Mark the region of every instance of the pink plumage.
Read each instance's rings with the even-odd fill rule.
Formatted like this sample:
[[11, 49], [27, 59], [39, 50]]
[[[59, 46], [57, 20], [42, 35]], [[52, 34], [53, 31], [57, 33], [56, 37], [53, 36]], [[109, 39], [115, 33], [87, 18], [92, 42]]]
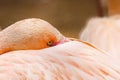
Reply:
[[113, 57], [109, 54], [103, 52], [87, 44], [80, 42], [75, 41], [71, 41], [66, 43], [53, 47], [40, 50], [28, 50], [12, 51], [7, 53], [0, 56], [0, 80], [120, 80], [120, 64], [118, 60]]
[[120, 58], [120, 16], [113, 16], [111, 17], [95, 18], [90, 19], [85, 28], [80, 34], [80, 39], [88, 42], [95, 45], [97, 47], [108, 52], [109, 53], [113, 55], [111, 56], [115, 56], [119, 58]]

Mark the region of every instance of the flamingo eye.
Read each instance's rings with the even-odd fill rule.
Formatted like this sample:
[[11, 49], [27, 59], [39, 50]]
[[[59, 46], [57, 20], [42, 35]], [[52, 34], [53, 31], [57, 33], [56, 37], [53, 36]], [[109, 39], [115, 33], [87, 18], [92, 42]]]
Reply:
[[46, 44], [49, 46], [53, 46], [54, 41], [53, 43], [53, 41], [50, 41]]

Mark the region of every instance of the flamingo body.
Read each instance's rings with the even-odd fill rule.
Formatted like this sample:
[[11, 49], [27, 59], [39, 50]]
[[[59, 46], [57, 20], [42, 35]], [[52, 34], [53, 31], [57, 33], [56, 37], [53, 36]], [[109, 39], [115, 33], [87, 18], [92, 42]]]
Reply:
[[0, 80], [42, 80], [120, 80], [120, 65], [119, 61], [110, 55], [91, 46], [87, 44], [81, 42], [75, 41], [71, 41], [66, 43], [53, 47], [40, 50], [28, 50], [12, 51], [7, 53], [0, 56]]

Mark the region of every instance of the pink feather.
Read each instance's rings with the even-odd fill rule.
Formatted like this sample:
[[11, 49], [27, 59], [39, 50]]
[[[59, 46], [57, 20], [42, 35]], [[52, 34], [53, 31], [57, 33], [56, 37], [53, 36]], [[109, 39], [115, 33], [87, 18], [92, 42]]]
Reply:
[[66, 43], [53, 47], [40, 50], [25, 50], [15, 51], [9, 52], [0, 56], [0, 80], [120, 80], [120, 62], [112, 56], [111, 55], [99, 50], [84, 43], [76, 41], [71, 41]]

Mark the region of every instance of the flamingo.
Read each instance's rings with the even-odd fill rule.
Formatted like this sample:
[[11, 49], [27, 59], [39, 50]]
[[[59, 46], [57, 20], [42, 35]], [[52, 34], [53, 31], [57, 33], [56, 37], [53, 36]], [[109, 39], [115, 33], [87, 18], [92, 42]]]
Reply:
[[[1, 43], [4, 48], [9, 50], [1, 53], [3, 54], [1, 55], [0, 56], [0, 80], [50, 80], [120, 80], [120, 67], [119, 69], [120, 63], [118, 59], [117, 59], [113, 56], [107, 53], [88, 43], [84, 41], [77, 40], [72, 38], [68, 40], [68, 38], [62, 35], [58, 30], [53, 27], [49, 27], [50, 25], [44, 21], [42, 21], [43, 23], [37, 19], [38, 24], [36, 23], [36, 19], [28, 19], [26, 20], [21, 22], [21, 21], [14, 24], [4, 30], [1, 31]], [[46, 46], [50, 48], [42, 47], [40, 47], [36, 49], [31, 43], [37, 40], [35, 36], [36, 36], [37, 33], [41, 40], [41, 35], [46, 35], [44, 39], [44, 37], [42, 37], [44, 41], [39, 43], [34, 45], [48, 45]], [[37, 28], [33, 25], [42, 25], [40, 24], [49, 26], [47, 27], [40, 27], [39, 31], [37, 32], [36, 33]], [[43, 32], [49, 32], [53, 35], [42, 34], [38, 34], [40, 30], [44, 30]], [[51, 38], [51, 36], [55, 36], [58, 40], [54, 43], [48, 42], [52, 39], [57, 39], [55, 38]], [[31, 38], [31, 34], [32, 32], [32, 37], [33, 41], [29, 41]], [[31, 27], [26, 27], [27, 26], [29, 26], [32, 25], [33, 27], [31, 30]], [[23, 41], [28, 41], [28, 44], [27, 44]], [[12, 48], [13, 49], [8, 49], [7, 46]], [[12, 34], [16, 32], [18, 33], [16, 34]], [[50, 39], [46, 38], [50, 36]], [[24, 45], [27, 45], [27, 47], [24, 47]], [[21, 27], [25, 25], [27, 25], [24, 27]], [[14, 47], [13, 47], [14, 45], [18, 45]], [[31, 46], [33, 48], [28, 48]], [[28, 31], [25, 31], [25, 29], [28, 30]], [[29, 29], [30, 29], [31, 32], [29, 32]], [[72, 40], [76, 40], [77, 41], [72, 41]], [[34, 32], [34, 28], [36, 29]], [[16, 41], [12, 40], [16, 39]], [[55, 29], [55, 32], [51, 32], [54, 31]], [[20, 34], [20, 39], [19, 37]], [[50, 45], [47, 44], [49, 43]], [[60, 44], [63, 43], [65, 44]]]
[[119, 16], [115, 16], [100, 18], [93, 18], [89, 20], [85, 28], [80, 34], [80, 39], [88, 42], [94, 45], [100, 49], [104, 50], [109, 53], [118, 58], [120, 58], [120, 42], [119, 44], [120, 38], [120, 16], [118, 15]]
[[[87, 42], [78, 40], [74, 41], [70, 41], [65, 37], [51, 25], [45, 21], [40, 19], [27, 19], [18, 22], [10, 26], [4, 30], [0, 32], [0, 55], [1, 53], [0, 57], [0, 80], [120, 80], [120, 64], [119, 59], [110, 54], [102, 49], [100, 49], [91, 44]], [[76, 40], [74, 39], [69, 39], [72, 40]], [[63, 43], [65, 44], [60, 44]]]

